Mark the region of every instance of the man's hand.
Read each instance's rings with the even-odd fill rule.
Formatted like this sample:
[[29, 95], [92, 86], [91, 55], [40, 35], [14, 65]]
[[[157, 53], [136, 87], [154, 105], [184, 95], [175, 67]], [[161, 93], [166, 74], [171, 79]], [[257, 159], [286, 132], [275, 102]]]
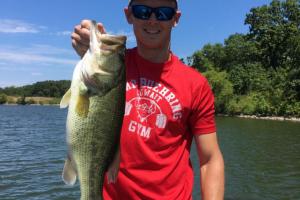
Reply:
[[111, 164], [110, 165], [107, 172], [108, 184], [113, 183], [115, 183], [116, 182], [119, 170], [120, 160], [120, 149], [118, 149]]
[[[76, 52], [80, 57], [84, 57], [83, 56], [88, 49], [89, 48], [90, 36], [90, 31], [91, 21], [89, 20], [82, 20], [80, 24], [75, 26], [74, 31], [71, 35], [72, 43], [72, 45]], [[104, 27], [103, 24], [99, 23], [97, 25], [99, 30], [102, 34], [106, 32]]]

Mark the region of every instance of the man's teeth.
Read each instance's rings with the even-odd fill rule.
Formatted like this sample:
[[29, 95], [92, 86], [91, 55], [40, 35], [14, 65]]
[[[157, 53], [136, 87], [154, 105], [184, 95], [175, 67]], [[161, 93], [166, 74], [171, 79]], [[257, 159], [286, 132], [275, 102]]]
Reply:
[[157, 30], [149, 30], [145, 29], [146, 32], [152, 34], [157, 34], [161, 31]]

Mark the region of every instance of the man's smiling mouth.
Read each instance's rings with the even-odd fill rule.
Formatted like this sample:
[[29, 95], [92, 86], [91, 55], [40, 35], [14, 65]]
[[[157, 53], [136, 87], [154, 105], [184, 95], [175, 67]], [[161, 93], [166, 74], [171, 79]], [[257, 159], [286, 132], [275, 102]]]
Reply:
[[149, 34], [158, 34], [162, 31], [158, 30], [154, 30], [144, 29], [145, 32]]

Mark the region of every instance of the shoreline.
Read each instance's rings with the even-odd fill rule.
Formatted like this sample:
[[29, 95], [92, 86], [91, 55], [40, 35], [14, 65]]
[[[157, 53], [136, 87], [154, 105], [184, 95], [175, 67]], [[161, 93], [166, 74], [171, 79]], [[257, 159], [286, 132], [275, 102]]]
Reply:
[[38, 104], [40, 103], [34, 104], [23, 104], [25, 105], [14, 103], [7, 103], [3, 104], [0, 104], [1, 107], [1, 105], [6, 106], [61, 106], [58, 104], [46, 104], [48, 103], [42, 104]]
[[[291, 117], [275, 116], [267, 116], [261, 117], [263, 116], [249, 115], [242, 115], [244, 114], [236, 115], [220, 114], [216, 114], [216, 116], [225, 117], [234, 117], [250, 119], [268, 120], [279, 121], [287, 121], [296, 122], [300, 123], [300, 118], [295, 117]], [[59, 104], [27, 104], [24, 106], [59, 106]], [[7, 104], [2, 104], [0, 105], [9, 106], [23, 106], [25, 105], [21, 105], [12, 103], [5, 103]]]
[[242, 115], [244, 114], [236, 115], [231, 115], [221, 114], [217, 114], [217, 116], [232, 117], [244, 118], [249, 119], [253, 119], [266, 120], [281, 121], [285, 121], [300, 122], [300, 118], [295, 117], [291, 117], [275, 116], [264, 116], [248, 115]]

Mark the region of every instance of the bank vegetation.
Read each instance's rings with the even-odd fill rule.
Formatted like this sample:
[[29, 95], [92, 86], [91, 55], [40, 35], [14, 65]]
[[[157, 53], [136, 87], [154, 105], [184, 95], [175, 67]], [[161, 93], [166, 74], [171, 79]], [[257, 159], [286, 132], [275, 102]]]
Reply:
[[231, 35], [225, 40], [223, 44], [208, 44], [187, 59], [188, 64], [192, 66], [204, 74], [208, 79], [212, 87], [216, 97], [216, 109], [218, 113], [233, 115], [282, 116], [291, 116], [300, 117], [300, 0], [289, 0], [285, 1], [273, 0], [270, 4], [255, 8], [252, 8], [245, 18], [245, 25], [249, 25], [249, 32], [245, 34], [235, 34]]

